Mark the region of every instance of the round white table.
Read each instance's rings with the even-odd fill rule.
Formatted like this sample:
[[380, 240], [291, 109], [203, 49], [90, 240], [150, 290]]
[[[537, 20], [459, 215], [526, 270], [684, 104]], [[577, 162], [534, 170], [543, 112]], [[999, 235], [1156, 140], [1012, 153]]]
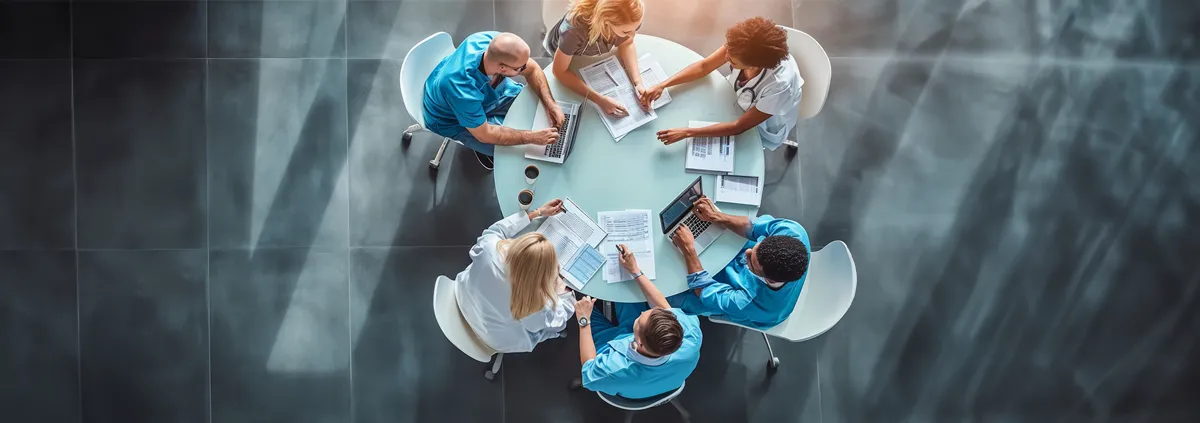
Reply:
[[[507, 216], [520, 210], [516, 198], [519, 191], [531, 187], [535, 193], [534, 208], [553, 198], [571, 198], [595, 221], [598, 212], [637, 209], [651, 209], [654, 222], [656, 286], [667, 297], [687, 290], [686, 269], [682, 257], [662, 231], [658, 213], [700, 175], [706, 196], [714, 197], [716, 176], [685, 173], [684, 165], [686, 141], [665, 146], [655, 138], [657, 130], [688, 126], [689, 120], [720, 122], [732, 121], [744, 112], [736, 105], [733, 89], [716, 71], [704, 79], [667, 89], [673, 100], [657, 110], [657, 119], [629, 133], [619, 142], [614, 142], [593, 105], [583, 104], [574, 150], [563, 165], [524, 158], [523, 147], [496, 147], [494, 175], [496, 192], [501, 210]], [[651, 54], [669, 76], [703, 57], [683, 46], [659, 37], [636, 35], [637, 55]], [[735, 137], [735, 174], [764, 177], [764, 154], [756, 130], [752, 129]], [[609, 283], [604, 280], [602, 268], [582, 289], [583, 293], [601, 299], [618, 302], [640, 302], [646, 299], [633, 281]], [[741, 235], [728, 231], [699, 255], [704, 268], [711, 272], [719, 271], [737, 254], [746, 241]], [[526, 130], [531, 128], [538, 101], [536, 95], [525, 89], [514, 101], [505, 119], [504, 126]], [[554, 98], [583, 103], [583, 99], [554, 79], [547, 65], [546, 72]], [[722, 212], [738, 215], [755, 216], [758, 207], [735, 204], [719, 203]], [[542, 172], [532, 187], [526, 183], [523, 171], [528, 164], [536, 164]], [[606, 56], [592, 58], [574, 58], [571, 67], [572, 71], [602, 59]]]

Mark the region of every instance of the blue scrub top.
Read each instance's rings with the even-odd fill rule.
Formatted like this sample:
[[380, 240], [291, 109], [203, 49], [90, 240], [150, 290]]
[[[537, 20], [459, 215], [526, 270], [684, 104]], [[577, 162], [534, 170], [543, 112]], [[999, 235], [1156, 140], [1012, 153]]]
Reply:
[[516, 97], [523, 87], [509, 78], [502, 78], [496, 89], [490, 86], [490, 78], [480, 70], [481, 61], [489, 45], [500, 32], [488, 31], [473, 34], [464, 39], [455, 51], [441, 61], [426, 81], [423, 103], [425, 127], [442, 136], [453, 137], [465, 129], [478, 127], [486, 122], [487, 112], [500, 103], [501, 99]]
[[703, 288], [699, 297], [691, 290], [668, 298], [672, 305], [692, 314], [707, 315], [722, 315], [725, 319], [738, 324], [761, 330], [775, 326], [786, 320], [795, 307], [807, 276], [807, 270], [798, 280], [787, 283], [777, 290], [771, 288], [749, 269], [745, 251], [752, 248], [767, 236], [789, 236], [800, 239], [811, 253], [810, 239], [806, 231], [799, 223], [785, 219], [779, 219], [764, 214], [754, 221], [748, 241], [731, 262], [711, 278], [706, 270], [688, 276], [689, 289]]
[[590, 390], [631, 399], [639, 399], [651, 397], [679, 388], [690, 375], [698, 363], [702, 337], [698, 317], [686, 315], [681, 309], [672, 310], [684, 330], [684, 339], [679, 349], [668, 356], [664, 362], [654, 366], [642, 364], [629, 356], [637, 353], [631, 350], [631, 344], [634, 338], [631, 332], [621, 334], [598, 349], [596, 357], [582, 365], [582, 378], [583, 386]]

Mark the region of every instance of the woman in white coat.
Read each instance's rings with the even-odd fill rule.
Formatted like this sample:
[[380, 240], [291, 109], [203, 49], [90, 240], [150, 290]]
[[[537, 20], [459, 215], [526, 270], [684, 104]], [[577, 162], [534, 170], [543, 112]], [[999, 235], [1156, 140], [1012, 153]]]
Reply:
[[734, 89], [737, 104], [745, 112], [735, 120], [699, 128], [675, 128], [662, 130], [657, 133], [658, 139], [668, 145], [687, 138], [728, 136], [740, 134], [755, 127], [765, 149], [774, 150], [780, 146], [797, 123], [803, 82], [794, 58], [788, 53], [787, 33], [766, 18], [754, 17], [736, 24], [727, 31], [725, 44], [705, 58], [686, 67], [666, 80], [642, 93], [640, 100], [644, 108], [660, 96], [665, 88], [694, 81], [715, 71], [727, 63], [733, 69], [727, 79]]
[[460, 310], [473, 330], [487, 344], [497, 351], [505, 353], [528, 352], [544, 340], [556, 338], [573, 316], [575, 299], [572, 292], [560, 281], [558, 265], [554, 247], [543, 235], [533, 232], [514, 238], [516, 234], [529, 225], [532, 219], [562, 212], [562, 200], [556, 199], [530, 212], [520, 212], [495, 223], [485, 230], [470, 251], [472, 263], [456, 277], [456, 297]]

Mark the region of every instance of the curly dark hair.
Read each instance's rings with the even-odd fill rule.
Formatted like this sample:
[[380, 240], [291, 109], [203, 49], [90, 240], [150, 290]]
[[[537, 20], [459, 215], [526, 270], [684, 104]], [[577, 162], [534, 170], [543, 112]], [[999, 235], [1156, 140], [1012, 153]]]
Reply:
[[777, 235], [764, 238], [758, 245], [756, 252], [756, 257], [764, 272], [766, 277], [776, 282], [791, 282], [799, 279], [807, 272], [809, 261], [809, 253], [807, 248], [799, 239], [789, 236], [781, 236]]
[[779, 65], [789, 54], [787, 43], [787, 33], [772, 21], [762, 17], [754, 17], [738, 23], [726, 31], [726, 46], [731, 56], [736, 57], [739, 61], [748, 66], [770, 69]]
[[647, 348], [651, 353], [661, 356], [673, 353], [681, 346], [683, 338], [683, 330], [675, 315], [672, 311], [664, 309], [653, 309], [648, 319], [647, 324], [642, 327], [641, 334]]

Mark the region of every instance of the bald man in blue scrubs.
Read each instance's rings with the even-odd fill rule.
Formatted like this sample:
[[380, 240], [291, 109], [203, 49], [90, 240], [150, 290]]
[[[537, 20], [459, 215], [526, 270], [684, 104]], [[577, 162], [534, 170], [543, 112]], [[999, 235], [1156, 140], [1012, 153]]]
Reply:
[[576, 303], [576, 313], [580, 326], [580, 358], [582, 365], [582, 388], [630, 399], [643, 399], [672, 391], [680, 387], [697, 365], [702, 338], [698, 317], [686, 315], [682, 310], [671, 308], [666, 299], [638, 267], [636, 260], [627, 246], [622, 246], [621, 265], [632, 274], [649, 303], [616, 303], [617, 323], [610, 322], [597, 310], [593, 310], [594, 299], [586, 297]]
[[753, 219], [719, 212], [708, 197], [702, 197], [694, 203], [694, 212], [703, 220], [724, 226], [731, 231], [742, 235], [748, 239], [740, 251], [727, 265], [713, 276], [703, 269], [695, 249], [693, 234], [684, 226], [672, 234], [672, 241], [684, 256], [687, 269], [689, 290], [668, 298], [671, 305], [682, 309], [689, 314], [704, 315], [719, 315], [734, 323], [761, 330], [773, 327], [787, 319], [795, 308], [808, 272], [810, 242], [806, 230], [797, 222], [765, 215]]
[[[557, 128], [565, 117], [551, 95], [545, 75], [541, 67], [530, 58], [530, 48], [521, 38], [513, 34], [489, 31], [472, 34], [465, 39], [453, 53], [443, 59], [426, 80], [423, 104], [425, 125], [432, 132], [459, 141], [476, 152], [476, 156], [487, 170], [493, 168], [494, 145], [551, 144], [558, 139]], [[509, 79], [518, 75], [524, 76], [545, 108], [552, 127], [535, 131], [522, 131], [501, 126], [512, 102], [524, 86]]]

